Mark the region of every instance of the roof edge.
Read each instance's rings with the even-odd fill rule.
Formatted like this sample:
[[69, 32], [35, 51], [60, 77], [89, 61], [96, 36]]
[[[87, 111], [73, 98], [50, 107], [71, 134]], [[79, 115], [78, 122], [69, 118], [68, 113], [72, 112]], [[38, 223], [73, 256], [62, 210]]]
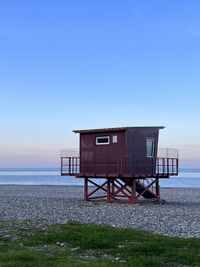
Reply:
[[87, 133], [104, 132], [109, 132], [122, 131], [126, 131], [128, 129], [150, 129], [148, 130], [155, 129], [163, 129], [166, 127], [164, 126], [134, 126], [132, 127], [123, 127], [107, 128], [92, 129], [78, 130], [73, 130], [74, 133]]

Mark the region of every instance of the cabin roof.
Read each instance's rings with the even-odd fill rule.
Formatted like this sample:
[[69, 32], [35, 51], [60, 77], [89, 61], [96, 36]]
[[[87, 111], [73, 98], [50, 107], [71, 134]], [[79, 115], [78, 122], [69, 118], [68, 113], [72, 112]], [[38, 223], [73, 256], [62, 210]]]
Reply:
[[97, 133], [106, 132], [110, 132], [125, 131], [129, 129], [135, 129], [148, 130], [163, 129], [166, 127], [162, 126], [135, 126], [133, 127], [124, 127], [108, 128], [91, 129], [79, 130], [73, 130], [74, 133]]

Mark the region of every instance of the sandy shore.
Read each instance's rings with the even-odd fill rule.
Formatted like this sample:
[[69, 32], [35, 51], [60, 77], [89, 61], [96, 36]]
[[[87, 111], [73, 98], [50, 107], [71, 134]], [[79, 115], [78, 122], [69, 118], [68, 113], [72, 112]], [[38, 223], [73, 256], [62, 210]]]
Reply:
[[161, 198], [167, 201], [163, 204], [147, 203], [140, 203], [135, 205], [125, 204], [110, 204], [103, 201], [93, 202], [87, 202], [83, 201], [83, 188], [76, 186], [34, 186], [12, 185], [0, 185], [0, 222], [5, 224], [14, 221], [32, 220], [36, 224], [42, 222], [46, 224], [65, 223], [71, 220], [79, 221], [84, 223], [107, 224], [117, 227], [126, 227], [142, 229], [157, 233], [171, 236], [192, 237], [200, 237], [200, 189], [168, 188], [161, 188]]

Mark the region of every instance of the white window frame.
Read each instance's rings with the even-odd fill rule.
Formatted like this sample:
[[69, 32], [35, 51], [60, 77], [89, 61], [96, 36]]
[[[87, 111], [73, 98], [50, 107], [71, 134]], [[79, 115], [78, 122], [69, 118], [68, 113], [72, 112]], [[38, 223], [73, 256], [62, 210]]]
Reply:
[[[154, 138], [152, 138], [148, 137], [150, 138], [146, 138], [146, 156], [149, 158], [153, 158], [155, 155], [155, 145], [156, 139]], [[147, 155], [147, 151], [148, 153], [147, 148], [147, 141], [150, 140], [153, 144], [153, 148], [151, 152], [152, 152], [152, 155]]]
[[[96, 145], [109, 145], [110, 143], [110, 136], [100, 136], [96, 137]], [[108, 142], [100, 143], [98, 143], [98, 140], [103, 138], [107, 138], [108, 140]]]

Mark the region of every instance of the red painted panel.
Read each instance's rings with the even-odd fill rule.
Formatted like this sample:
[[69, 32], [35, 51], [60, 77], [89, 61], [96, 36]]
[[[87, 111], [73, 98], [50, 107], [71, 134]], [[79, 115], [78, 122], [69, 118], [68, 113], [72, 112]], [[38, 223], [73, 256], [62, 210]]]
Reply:
[[[111, 132], [80, 134], [80, 149], [81, 165], [85, 169], [81, 168], [81, 172], [94, 172], [99, 174], [104, 173], [110, 172], [117, 173], [118, 164], [121, 160], [121, 158], [125, 156], [125, 131], [120, 131], [122, 132], [116, 131], [118, 132]], [[110, 138], [110, 143], [106, 144], [96, 145], [96, 137], [104, 137], [107, 136]], [[113, 136], [117, 136], [117, 143], [113, 142]], [[95, 172], [94, 170], [95, 167]]]

